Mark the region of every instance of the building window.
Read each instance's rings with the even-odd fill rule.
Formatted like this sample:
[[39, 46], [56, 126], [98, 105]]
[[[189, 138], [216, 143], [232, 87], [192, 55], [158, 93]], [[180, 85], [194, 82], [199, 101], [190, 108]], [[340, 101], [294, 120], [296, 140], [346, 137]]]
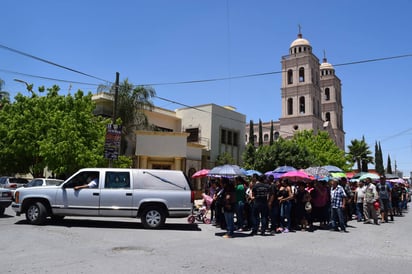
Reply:
[[227, 143], [228, 145], [232, 145], [233, 144], [232, 135], [232, 131], [228, 131], [227, 134]]
[[291, 98], [289, 98], [287, 102], [287, 113], [288, 115], [292, 115], [293, 113], [293, 99]]
[[257, 136], [258, 135], [254, 134], [254, 143], [258, 142], [257, 141]]
[[302, 66], [299, 70], [299, 82], [305, 82], [305, 72], [303, 67]]
[[186, 133], [187, 133], [191, 134], [187, 137], [187, 141], [190, 142], [198, 142], [199, 140], [199, 128], [189, 128], [191, 129], [186, 129]]
[[325, 115], [325, 117], [326, 121], [330, 121], [330, 112], [327, 112]]
[[233, 146], [238, 146], [238, 142], [239, 144], [238, 140], [238, 136], [239, 136], [237, 132], [233, 132]]
[[226, 130], [224, 129], [222, 129], [221, 132], [221, 142], [222, 144], [226, 144], [227, 134]]
[[268, 142], [269, 140], [269, 134], [265, 133], [267, 134], [264, 134], [263, 142], [264, 140], [264, 142]]
[[305, 112], [305, 96], [304, 98], [303, 96], [299, 98], [299, 112], [300, 114], [304, 114]]
[[288, 70], [287, 74], [288, 84], [293, 84], [293, 70], [289, 69], [291, 70]]
[[330, 100], [330, 90], [331, 89], [327, 88], [325, 90], [325, 100], [328, 101]]

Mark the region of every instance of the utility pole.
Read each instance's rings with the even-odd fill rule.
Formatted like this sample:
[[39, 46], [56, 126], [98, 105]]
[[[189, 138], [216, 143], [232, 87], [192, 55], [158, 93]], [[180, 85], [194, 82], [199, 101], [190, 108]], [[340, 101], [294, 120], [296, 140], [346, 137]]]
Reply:
[[115, 89], [114, 99], [113, 114], [112, 118], [112, 122], [114, 125], [116, 121], [117, 105], [118, 98], [119, 82], [119, 72], [116, 72]]
[[[112, 133], [110, 134], [117, 134], [115, 133], [114, 133], [114, 129], [118, 130], [118, 128], [116, 125], [117, 104], [118, 99], [119, 81], [119, 72], [116, 72], [115, 88], [114, 101], [113, 105], [112, 124], [108, 126], [112, 127], [111, 128]], [[113, 165], [113, 156], [110, 156], [109, 159], [109, 167], [111, 168]], [[116, 150], [115, 154], [117, 155], [120, 145], [118, 144], [117, 143], [114, 147], [115, 151]], [[111, 148], [112, 150], [113, 148], [113, 144]], [[119, 143], [120, 141], [120, 135], [119, 138]], [[114, 153], [113, 150], [112, 153]], [[116, 160], [117, 158], [117, 156], [116, 156]], [[107, 139], [106, 142], [107, 144]]]

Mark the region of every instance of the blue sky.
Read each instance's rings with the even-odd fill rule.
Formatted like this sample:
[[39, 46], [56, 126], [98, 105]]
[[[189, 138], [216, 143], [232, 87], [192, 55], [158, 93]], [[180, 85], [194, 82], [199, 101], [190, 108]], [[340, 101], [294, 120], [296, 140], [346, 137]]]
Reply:
[[[33, 55], [96, 77], [92, 78], [47, 64], [0, 48], [0, 78], [7, 82], [4, 88], [13, 97], [19, 92], [25, 92], [24, 84], [13, 81], [16, 77], [37, 86], [59, 84], [62, 94], [67, 94], [71, 82], [71, 92], [78, 89], [94, 92], [101, 79], [113, 82], [118, 71], [122, 82], [127, 77], [132, 84], [152, 84], [159, 97], [190, 106], [212, 103], [234, 106], [250, 120], [259, 121], [278, 120], [281, 115], [281, 74], [275, 73], [263, 76], [185, 84], [163, 84], [212, 79], [281, 71], [281, 56], [287, 55], [290, 44], [297, 36], [299, 23], [302, 27], [303, 37], [309, 40], [317, 57], [322, 60], [324, 50], [329, 63], [338, 64], [412, 54], [411, 19], [412, 2], [408, 0], [384, 1], [305, 1], [187, 0], [106, 1], [2, 0], [1, 5], [2, 15], [0, 19], [1, 30], [0, 44]], [[412, 56], [381, 61], [335, 67], [337, 76], [341, 79], [344, 110], [344, 129], [346, 133], [346, 146], [351, 140], [365, 138], [373, 152], [376, 140], [381, 142], [385, 167], [389, 153], [394, 170], [394, 163], [407, 177], [412, 169], [412, 124], [410, 118], [412, 95], [410, 83]], [[181, 105], [155, 98], [154, 103], [158, 106], [169, 109], [181, 108]], [[67, 82], [50, 81], [28, 75], [66, 80]], [[89, 83], [93, 85], [79, 84], [73, 82]]]

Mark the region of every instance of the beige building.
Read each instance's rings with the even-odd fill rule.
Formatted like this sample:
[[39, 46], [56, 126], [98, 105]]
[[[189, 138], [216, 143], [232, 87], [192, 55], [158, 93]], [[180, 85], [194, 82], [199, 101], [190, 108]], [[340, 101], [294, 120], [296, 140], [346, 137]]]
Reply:
[[[321, 130], [327, 131], [329, 135], [339, 148], [344, 149], [345, 145], [344, 141], [345, 135], [343, 128], [343, 110], [341, 92], [341, 81], [335, 74], [333, 66], [324, 58], [322, 64], [319, 63], [319, 59], [313, 54], [311, 44], [299, 33], [297, 39], [292, 42], [289, 48], [289, 54], [282, 57], [281, 61], [282, 67], [282, 80], [281, 89], [282, 113], [279, 121], [273, 121], [273, 132], [271, 132], [271, 122], [262, 122], [263, 143], [268, 144], [270, 139], [270, 134], [274, 134], [274, 139], [279, 136], [286, 139], [292, 137], [295, 132], [299, 130], [313, 130], [315, 134]], [[259, 124], [254, 124], [254, 135], [255, 144], [257, 144], [259, 131]], [[246, 127], [246, 144], [249, 139], [249, 123]]]
[[[144, 110], [153, 131], [136, 130], [136, 149], [134, 153], [134, 168], [141, 168], [183, 170], [189, 178], [197, 171], [203, 168], [214, 168], [217, 157], [225, 152], [232, 156], [236, 164], [241, 165], [245, 145], [242, 139], [245, 133], [246, 116], [235, 111], [234, 107], [224, 107], [213, 104], [207, 104], [188, 108], [183, 108], [173, 111], [157, 107], [151, 110]], [[108, 93], [98, 93], [92, 96], [96, 105], [95, 114], [110, 117], [113, 110], [113, 95]], [[201, 180], [191, 180], [197, 190], [202, 190]]]

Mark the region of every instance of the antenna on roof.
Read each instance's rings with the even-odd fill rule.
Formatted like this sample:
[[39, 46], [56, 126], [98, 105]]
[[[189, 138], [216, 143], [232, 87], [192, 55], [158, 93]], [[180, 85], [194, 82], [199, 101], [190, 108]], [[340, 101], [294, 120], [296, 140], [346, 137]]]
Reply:
[[323, 53], [324, 56], [323, 57], [323, 62], [326, 63], [327, 61], [326, 55], [326, 51], [324, 48]]

